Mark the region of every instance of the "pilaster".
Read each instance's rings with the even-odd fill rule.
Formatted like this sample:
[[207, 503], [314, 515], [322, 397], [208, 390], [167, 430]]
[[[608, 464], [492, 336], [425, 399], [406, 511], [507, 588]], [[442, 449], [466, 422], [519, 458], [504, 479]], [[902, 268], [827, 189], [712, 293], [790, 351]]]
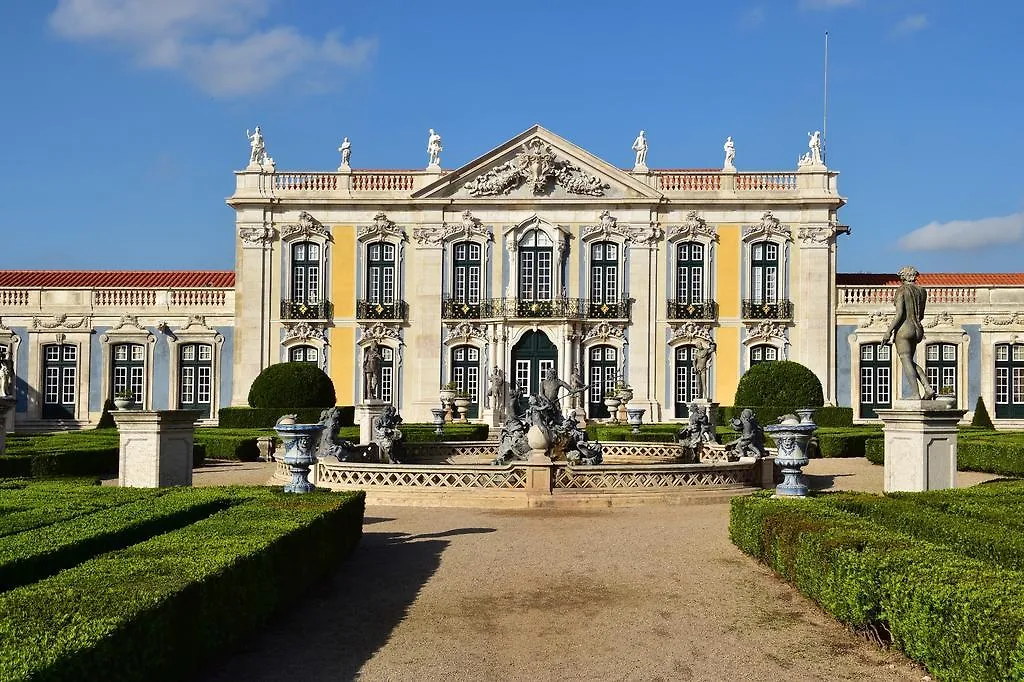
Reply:
[[253, 381], [271, 361], [270, 331], [273, 301], [269, 299], [274, 276], [273, 259], [273, 245], [276, 239], [276, 231], [264, 223], [240, 223], [238, 225], [238, 244], [236, 248], [235, 321], [235, 336], [231, 406], [244, 406], [248, 404], [248, 393]]

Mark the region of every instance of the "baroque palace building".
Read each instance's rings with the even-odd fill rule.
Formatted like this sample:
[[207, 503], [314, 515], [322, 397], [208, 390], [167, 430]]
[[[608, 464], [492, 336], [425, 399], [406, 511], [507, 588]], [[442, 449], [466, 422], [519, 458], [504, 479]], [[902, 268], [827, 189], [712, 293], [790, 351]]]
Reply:
[[[577, 372], [590, 387], [583, 404], [591, 419], [607, 416], [602, 396], [620, 381], [633, 388], [632, 405], [646, 408], [645, 422], [682, 419], [696, 391], [695, 355], [710, 350], [709, 399], [730, 405], [740, 376], [753, 364], [780, 359], [800, 361], [820, 378], [828, 404], [852, 406], [856, 420], [871, 421], [875, 410], [910, 392], [899, 380], [898, 359], [879, 343], [890, 319], [894, 275], [836, 273], [837, 245], [850, 231], [839, 219], [838, 174], [821, 163], [815, 140], [795, 171], [742, 172], [735, 169], [729, 140], [724, 170], [648, 170], [642, 134], [634, 168], [622, 170], [537, 125], [455, 170], [439, 168], [440, 136], [432, 135], [429, 167], [418, 171], [350, 169], [347, 143], [337, 172], [278, 172], [257, 130], [249, 166], [236, 174], [236, 192], [226, 201], [236, 212], [236, 266], [233, 272], [0, 272], [0, 352], [12, 359], [17, 377], [14, 429], [93, 425], [113, 392], [130, 389], [147, 409], [196, 408], [212, 423], [223, 406], [246, 404], [250, 383], [268, 364], [315, 361], [333, 378], [340, 405], [363, 400], [362, 354], [375, 341], [382, 358], [381, 398], [397, 405], [406, 421], [429, 421], [442, 384], [453, 381], [471, 396], [470, 418], [491, 421], [487, 378], [498, 368], [531, 393], [549, 366], [565, 379]], [[1024, 274], [924, 275], [919, 280], [930, 292], [920, 361], [937, 387], [951, 387], [966, 410], [982, 395], [999, 426], [1024, 427]]]

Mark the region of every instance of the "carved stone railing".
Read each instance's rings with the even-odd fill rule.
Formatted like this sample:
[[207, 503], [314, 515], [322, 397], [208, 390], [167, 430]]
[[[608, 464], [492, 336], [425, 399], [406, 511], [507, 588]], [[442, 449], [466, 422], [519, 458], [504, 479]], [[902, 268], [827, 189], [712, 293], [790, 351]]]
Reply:
[[793, 307], [791, 302], [787, 300], [781, 300], [772, 302], [768, 302], [746, 299], [742, 301], [741, 312], [742, 319], [766, 319], [787, 320], [792, 319], [793, 313]]
[[336, 173], [294, 172], [284, 172], [273, 174], [273, 187], [275, 191], [337, 191], [339, 187], [344, 188], [344, 175]]
[[446, 320], [463, 319], [531, 319], [538, 318], [561, 319], [629, 319], [632, 300], [625, 294], [619, 301], [609, 303], [595, 302], [589, 299], [567, 298], [557, 298], [535, 301], [512, 298], [485, 299], [477, 303], [467, 303], [446, 299], [441, 301], [441, 317]]
[[658, 189], [672, 191], [716, 191], [721, 189], [721, 174], [708, 172], [666, 172], [658, 175]]
[[797, 175], [793, 173], [737, 173], [735, 179], [735, 186], [737, 191], [784, 191], [797, 189]]
[[379, 192], [402, 191], [412, 191], [415, 186], [415, 176], [407, 172], [382, 172], [362, 173], [356, 172], [351, 175], [351, 188], [353, 192]]
[[403, 301], [399, 300], [389, 303], [385, 303], [361, 299], [356, 301], [356, 318], [367, 320], [402, 320], [406, 319], [407, 311], [407, 304]]
[[[838, 293], [838, 305], [892, 305], [894, 294], [898, 286], [894, 285], [866, 286], [845, 286], [841, 285], [837, 287]], [[972, 305], [983, 302], [979, 296], [979, 288], [973, 287], [926, 287], [928, 298], [928, 303], [938, 303], [950, 305]]]
[[709, 300], [698, 303], [692, 303], [675, 300], [667, 300], [667, 319], [672, 320], [713, 320], [717, 318], [717, 303]]
[[0, 307], [11, 307], [28, 306], [30, 303], [30, 294], [28, 290], [20, 289], [0, 289]]
[[131, 289], [97, 289], [93, 291], [92, 302], [95, 307], [149, 307], [157, 304], [157, 293], [156, 289], [135, 288]]
[[554, 479], [554, 487], [565, 489], [645, 489], [658, 488], [735, 487], [756, 485], [758, 481], [758, 471], [752, 463], [738, 462], [717, 465], [681, 464], [606, 465], [571, 467], [557, 467]]
[[430, 489], [522, 489], [526, 487], [526, 474], [524, 468], [512, 465], [501, 467], [486, 465], [412, 465], [324, 463], [319, 462], [316, 469], [317, 485], [328, 487], [332, 485], [363, 488], [392, 487]]
[[333, 308], [331, 303], [325, 300], [315, 303], [307, 303], [298, 301], [286, 300], [282, 300], [281, 305], [281, 320], [326, 320], [331, 318]]
[[174, 289], [170, 290], [169, 301], [169, 306], [194, 307], [222, 307], [226, 305], [227, 301], [226, 290], [204, 288], [198, 289]]

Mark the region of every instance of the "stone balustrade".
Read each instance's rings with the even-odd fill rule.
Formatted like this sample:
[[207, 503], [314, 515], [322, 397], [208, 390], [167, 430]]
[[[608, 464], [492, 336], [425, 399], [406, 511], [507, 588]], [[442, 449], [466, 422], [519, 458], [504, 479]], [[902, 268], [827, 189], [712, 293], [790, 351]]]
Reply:
[[721, 179], [722, 173], [712, 172], [666, 172], [657, 174], [658, 181], [657, 188], [661, 190], [674, 191], [717, 191], [721, 189]]
[[[894, 285], [872, 286], [847, 286], [839, 285], [838, 289], [838, 306], [868, 306], [891, 305], [893, 301], [894, 293], [898, 287]], [[991, 302], [989, 296], [991, 288], [987, 287], [934, 287], [928, 286], [928, 304], [937, 303], [947, 305], [972, 305]]]
[[735, 180], [737, 191], [793, 191], [797, 189], [797, 173], [737, 173]]
[[9, 313], [22, 312], [26, 313], [47, 312], [54, 309], [76, 312], [98, 312], [129, 311], [134, 313], [145, 312], [222, 312], [233, 315], [235, 289], [214, 287], [165, 289], [141, 287], [120, 288], [0, 288], [0, 310], [11, 309]]

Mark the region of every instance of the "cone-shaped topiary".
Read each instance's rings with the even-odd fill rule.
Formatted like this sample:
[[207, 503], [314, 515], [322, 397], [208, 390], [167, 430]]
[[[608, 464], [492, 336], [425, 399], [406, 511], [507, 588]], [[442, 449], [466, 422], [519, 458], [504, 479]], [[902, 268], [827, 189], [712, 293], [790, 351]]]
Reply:
[[249, 392], [248, 401], [251, 408], [322, 408], [331, 407], [336, 404], [336, 396], [333, 382], [320, 368], [311, 363], [293, 362], [272, 365], [263, 370], [253, 383]]
[[971, 426], [989, 429], [995, 429], [987, 410], [983, 399], [980, 395], [977, 400], [971, 424]]
[[741, 378], [736, 392], [734, 404], [740, 406], [819, 407], [824, 405], [822, 386], [816, 375], [808, 368], [798, 363], [790, 361], [770, 361], [754, 365]]

